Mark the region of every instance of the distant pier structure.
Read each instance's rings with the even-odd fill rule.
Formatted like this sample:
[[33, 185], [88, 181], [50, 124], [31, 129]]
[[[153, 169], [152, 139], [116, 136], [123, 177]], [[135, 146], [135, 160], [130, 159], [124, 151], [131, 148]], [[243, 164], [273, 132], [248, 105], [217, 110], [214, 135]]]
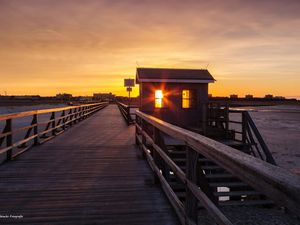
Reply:
[[140, 86], [140, 111], [177, 125], [182, 127], [197, 126], [201, 126], [206, 115], [205, 106], [208, 102], [208, 87], [209, 83], [213, 83], [215, 80], [208, 70], [204, 69], [177, 69], [155, 68], [137, 68], [136, 81]]

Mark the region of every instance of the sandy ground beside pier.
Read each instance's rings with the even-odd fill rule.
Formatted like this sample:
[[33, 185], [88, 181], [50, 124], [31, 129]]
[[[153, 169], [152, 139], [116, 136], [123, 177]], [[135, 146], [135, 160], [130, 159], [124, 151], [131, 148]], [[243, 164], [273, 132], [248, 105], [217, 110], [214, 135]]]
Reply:
[[250, 110], [250, 114], [273, 155], [278, 165], [291, 171], [295, 173], [300, 174], [300, 106], [295, 105], [291, 106], [285, 105], [281, 105], [277, 106], [251, 107], [245, 107]]

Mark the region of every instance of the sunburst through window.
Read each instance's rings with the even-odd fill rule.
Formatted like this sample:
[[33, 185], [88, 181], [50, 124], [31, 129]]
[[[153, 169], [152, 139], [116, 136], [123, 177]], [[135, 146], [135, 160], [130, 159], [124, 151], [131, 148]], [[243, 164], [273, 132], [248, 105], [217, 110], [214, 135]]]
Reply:
[[163, 106], [163, 94], [162, 90], [156, 90], [155, 93], [155, 108], [162, 108]]

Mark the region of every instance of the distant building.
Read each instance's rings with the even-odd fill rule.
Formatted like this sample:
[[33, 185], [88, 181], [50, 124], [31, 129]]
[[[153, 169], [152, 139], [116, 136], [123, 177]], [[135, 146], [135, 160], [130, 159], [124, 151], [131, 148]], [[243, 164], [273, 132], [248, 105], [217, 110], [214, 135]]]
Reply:
[[93, 99], [99, 101], [114, 101], [115, 99], [115, 95], [110, 92], [111, 93], [94, 93], [93, 95]]
[[3, 100], [9, 99], [14, 100], [39, 100], [41, 97], [38, 95], [23, 95], [13, 96], [15, 95], [9, 96], [1, 96], [0, 94], [0, 99]]
[[7, 100], [11, 98], [11, 96], [1, 95], [0, 96], [0, 100]]
[[22, 99], [31, 100], [36, 100], [40, 99], [40, 96], [38, 95], [25, 95], [23, 96], [14, 96], [14, 99], [21, 99], [24, 100]]
[[78, 99], [80, 101], [88, 101], [92, 100], [92, 97], [90, 96], [79, 96]]
[[273, 95], [269, 94], [267, 94], [267, 96], [266, 94], [264, 98], [267, 99], [273, 99]]
[[212, 94], [208, 94], [208, 98], [212, 98], [214, 96]]
[[273, 99], [280, 100], [285, 100], [285, 97], [281, 96], [276, 96], [274, 97], [273, 98]]
[[253, 99], [253, 95], [249, 94], [247, 94], [246, 96], [245, 94], [245, 99]]
[[236, 94], [232, 94], [231, 96], [230, 94], [230, 99], [238, 99], [238, 95]]
[[56, 98], [62, 100], [70, 100], [72, 98], [72, 94], [64, 93], [58, 93], [60, 94], [56, 94]]

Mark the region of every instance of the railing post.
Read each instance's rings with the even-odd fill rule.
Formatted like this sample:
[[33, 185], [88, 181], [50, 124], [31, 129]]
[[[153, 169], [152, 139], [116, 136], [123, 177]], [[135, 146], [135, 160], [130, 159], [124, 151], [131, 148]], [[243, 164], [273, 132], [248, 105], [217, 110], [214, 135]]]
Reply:
[[[139, 144], [137, 135], [139, 134], [138, 131], [138, 129], [136, 125], [135, 128], [135, 144], [138, 145]], [[137, 115], [136, 120], [136, 124], [140, 126], [141, 127], [140, 123], [139, 122], [139, 118]]]
[[[142, 118], [141, 121], [141, 129], [142, 143], [142, 147], [145, 146], [146, 146], [146, 137], [143, 133], [145, 130], [145, 122]], [[146, 155], [144, 151], [142, 151], [142, 154], [143, 158], [146, 158]]]
[[[8, 132], [9, 132], [11, 133], [7, 135], [6, 138], [6, 146], [8, 147], [12, 146], [12, 121], [11, 119], [7, 119], [6, 122], [6, 127], [5, 131]], [[11, 149], [7, 151], [7, 159], [8, 161], [12, 159], [12, 149]]]
[[80, 111], [79, 116], [80, 121], [83, 120], [83, 108], [81, 107], [80, 106], [79, 111]]
[[126, 107], [127, 119], [127, 124], [130, 125], [128, 124], [132, 123], [130, 113], [130, 106], [128, 106]]
[[[166, 169], [162, 168], [159, 155], [154, 147], [152, 149], [152, 156], [155, 163], [157, 167], [161, 169], [163, 175], [165, 174], [165, 170]], [[154, 144], [158, 145], [159, 147], [160, 138], [160, 134], [158, 129], [154, 126], [152, 127], [153, 131], [153, 140]], [[157, 184], [159, 183], [159, 179], [157, 175], [156, 174], [155, 172], [154, 174], [154, 183]]]
[[87, 106], [86, 107], [86, 119], [88, 117], [89, 109], [91, 107]]
[[74, 113], [73, 111], [74, 115], [74, 123], [75, 125], [78, 121], [78, 117], [77, 108], [74, 108]]
[[55, 112], [52, 112], [51, 117], [52, 123], [51, 121], [52, 131], [52, 136], [55, 136], [56, 131], [55, 126], [56, 128], [55, 124], [56, 126], [55, 121]]
[[201, 121], [201, 125], [204, 136], [206, 134], [207, 126], [207, 109], [208, 105], [204, 103], [205, 104], [201, 104], [201, 109], [202, 107], [201, 112], [202, 110]]
[[[156, 145], [163, 150], [163, 152], [169, 156], [169, 154], [166, 147], [165, 143], [163, 139], [161, 131], [157, 128], [153, 126], [153, 140]], [[157, 159], [158, 157], [157, 163], [161, 170], [164, 177], [167, 181], [170, 181], [170, 170], [168, 166], [165, 162], [165, 161], [161, 159], [160, 155], [157, 153], [156, 152], [155, 148], [155, 154], [157, 154]]]
[[84, 105], [82, 108], [82, 120], [86, 119], [85, 118], [85, 111], [86, 107]]
[[66, 128], [65, 124], [66, 120], [65, 115], [65, 110], [63, 110], [61, 116], [62, 118], [63, 116], [62, 121], [62, 129], [65, 130]]
[[77, 113], [78, 117], [78, 121], [80, 122], [81, 120], [81, 107], [78, 107], [78, 115]]
[[247, 112], [242, 112], [242, 143], [245, 144], [246, 142], [246, 134], [247, 122], [245, 113]]
[[73, 114], [73, 109], [71, 108], [69, 112], [69, 126], [71, 127], [73, 124], [73, 120], [72, 122], [73, 118], [73, 116], [72, 112]]
[[33, 129], [33, 134], [36, 135], [37, 135], [34, 139], [34, 145], [38, 145], [39, 141], [38, 132], [38, 119], [37, 114], [34, 114], [33, 117], [33, 121], [32, 121], [34, 126]]
[[227, 103], [226, 103], [224, 111], [225, 123], [226, 136], [228, 139], [229, 133], [229, 108]]
[[[186, 176], [188, 180], [189, 180], [195, 184], [197, 184], [197, 169], [198, 153], [192, 149], [188, 146], [186, 146]], [[186, 194], [185, 207], [186, 216], [196, 224], [198, 224], [198, 203], [197, 199], [186, 185]]]

